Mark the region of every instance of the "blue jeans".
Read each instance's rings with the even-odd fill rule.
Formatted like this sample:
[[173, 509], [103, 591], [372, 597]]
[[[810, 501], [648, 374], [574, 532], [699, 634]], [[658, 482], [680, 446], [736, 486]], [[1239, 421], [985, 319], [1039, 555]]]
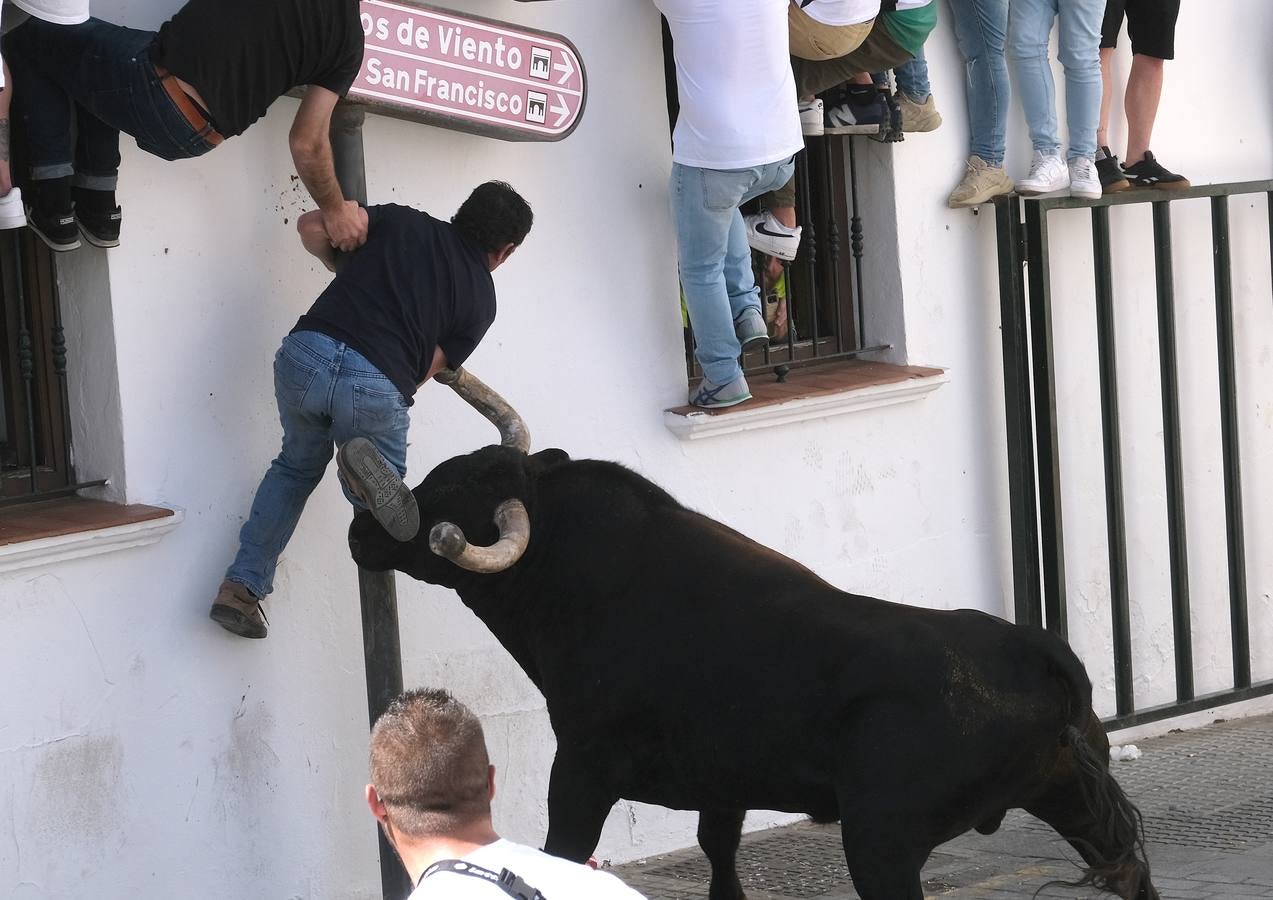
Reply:
[[794, 173], [794, 157], [757, 167], [737, 170], [714, 170], [673, 164], [670, 190], [673, 223], [676, 231], [681, 282], [696, 343], [695, 355], [708, 381], [722, 386], [742, 375], [738, 361], [741, 351], [733, 323], [749, 308], [761, 311], [760, 294], [755, 282], [744, 221], [738, 207], [750, 199], [784, 186]]
[[[393, 383], [355, 350], [318, 332], [298, 332], [285, 338], [274, 360], [275, 395], [283, 428], [282, 450], [269, 468], [256, 493], [249, 516], [240, 531], [240, 549], [224, 578], [243, 584], [258, 598], [270, 594], [278, 559], [293, 533], [309, 496], [322, 479], [334, 447], [358, 436], [370, 439], [387, 461], [405, 476], [409, 416], [407, 404]], [[341, 478], [342, 491], [356, 509], [366, 508]]]
[[[917, 56], [893, 68], [897, 89], [913, 99], [923, 103], [931, 94], [928, 66], [923, 46]], [[888, 85], [888, 77], [886, 72], [873, 74], [873, 80], [880, 85]]]
[[1053, 74], [1049, 62], [1049, 39], [1054, 19], [1059, 21], [1059, 59], [1065, 70], [1069, 146], [1068, 159], [1094, 158], [1102, 92], [1099, 47], [1106, 0], [1011, 0], [1006, 46], [1017, 93], [1024, 111], [1034, 150], [1054, 156], [1060, 152]]
[[114, 190], [120, 161], [119, 132], [131, 134], [140, 148], [167, 160], [199, 156], [212, 148], [204, 132], [195, 130], [169, 97], [148, 55], [156, 33], [129, 29], [93, 18], [79, 25], [54, 25], [34, 17], [5, 37], [4, 55], [20, 88], [17, 97], [29, 147], [29, 160], [35, 181], [75, 175], [78, 186], [99, 190]]
[[966, 77], [966, 99], [970, 130], [969, 152], [992, 166], [1001, 167], [1005, 156], [1005, 136], [1009, 110], [1010, 92], [1008, 72], [1005, 57], [1005, 40], [1008, 24], [1009, 0], [949, 0], [958, 46], [965, 61]]

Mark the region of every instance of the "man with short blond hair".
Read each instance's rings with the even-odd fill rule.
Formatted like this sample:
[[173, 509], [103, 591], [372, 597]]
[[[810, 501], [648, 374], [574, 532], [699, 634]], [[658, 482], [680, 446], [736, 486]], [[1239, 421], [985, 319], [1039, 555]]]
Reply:
[[470, 710], [444, 690], [420, 689], [407, 692], [392, 702], [373, 727], [370, 744], [370, 782], [366, 788], [367, 803], [416, 886], [410, 900], [497, 900], [501, 895], [528, 900], [643, 900], [642, 896], [611, 875], [500, 838], [492, 826], [490, 803], [494, 796], [495, 769], [490, 765], [480, 721]]

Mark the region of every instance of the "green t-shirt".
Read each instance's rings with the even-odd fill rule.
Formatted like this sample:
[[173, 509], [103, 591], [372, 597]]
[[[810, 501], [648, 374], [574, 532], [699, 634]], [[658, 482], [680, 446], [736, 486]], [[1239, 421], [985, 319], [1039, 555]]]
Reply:
[[918, 55], [927, 39], [936, 26], [938, 14], [936, 1], [922, 7], [886, 12], [881, 16], [888, 34], [896, 43], [913, 57]]

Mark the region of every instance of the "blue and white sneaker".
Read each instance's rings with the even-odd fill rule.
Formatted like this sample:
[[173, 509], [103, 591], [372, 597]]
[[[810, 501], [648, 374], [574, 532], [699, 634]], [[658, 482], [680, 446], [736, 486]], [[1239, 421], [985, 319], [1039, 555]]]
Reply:
[[890, 110], [881, 93], [872, 86], [867, 90], [846, 89], [841, 92], [835, 105], [826, 110], [824, 133], [829, 135], [846, 134], [878, 134], [890, 125]]
[[763, 317], [759, 311], [752, 307], [747, 307], [734, 322], [735, 331], [743, 353], [768, 344], [768, 330]]
[[732, 407], [750, 399], [752, 395], [744, 376], [740, 374], [736, 379], [724, 385], [715, 385], [705, 378], [690, 394], [689, 401], [692, 405], [709, 409]]

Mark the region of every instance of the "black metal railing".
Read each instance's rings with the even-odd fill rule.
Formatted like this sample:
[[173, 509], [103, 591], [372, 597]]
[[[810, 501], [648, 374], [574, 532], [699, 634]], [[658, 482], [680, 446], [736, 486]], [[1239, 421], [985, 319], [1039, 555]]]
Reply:
[[[867, 344], [863, 310], [863, 260], [866, 243], [859, 203], [856, 147], [851, 135], [829, 135], [807, 141], [807, 148], [796, 156], [797, 215], [803, 233], [796, 261], [782, 264], [780, 274], [768, 269], [769, 258], [755, 252], [756, 283], [766, 292], [781, 283], [786, 317], [786, 335], [743, 357], [743, 370], [749, 376], [773, 374], [783, 382], [792, 368], [822, 365], [890, 349], [892, 344]], [[693, 354], [693, 336], [687, 320], [686, 331], [687, 367], [692, 377], [702, 376]]]
[[3, 415], [0, 432], [0, 507], [69, 495], [87, 487], [104, 485], [104, 480], [77, 483], [74, 472], [67, 386], [67, 347], [58, 294], [56, 274], [51, 255], [33, 236], [14, 229], [0, 249], [0, 290], [3, 294], [0, 352], [0, 385]]
[[[1004, 198], [997, 203], [997, 222], [1015, 611], [1017, 621], [1045, 626], [1064, 636], [1067, 632], [1064, 529], [1060, 491], [1061, 466], [1055, 380], [1057, 349], [1052, 323], [1048, 214], [1057, 209], [1090, 208], [1096, 304], [1096, 359], [1099, 376], [1116, 714], [1106, 722], [1110, 728], [1125, 727], [1273, 693], [1273, 680], [1253, 684], [1249, 630], [1229, 227], [1229, 196], [1264, 194], [1269, 205], [1270, 255], [1273, 260], [1273, 180], [1194, 187], [1181, 191], [1131, 191], [1089, 201], [1066, 198], [1027, 200]], [[1111, 251], [1110, 208], [1132, 204], [1152, 206], [1167, 524], [1176, 700], [1157, 706], [1138, 709], [1134, 692], [1131, 612], [1123, 488]], [[1187, 518], [1182, 460], [1171, 221], [1171, 203], [1200, 197], [1210, 201], [1227, 560], [1233, 687], [1199, 697], [1195, 691], [1187, 542]]]

